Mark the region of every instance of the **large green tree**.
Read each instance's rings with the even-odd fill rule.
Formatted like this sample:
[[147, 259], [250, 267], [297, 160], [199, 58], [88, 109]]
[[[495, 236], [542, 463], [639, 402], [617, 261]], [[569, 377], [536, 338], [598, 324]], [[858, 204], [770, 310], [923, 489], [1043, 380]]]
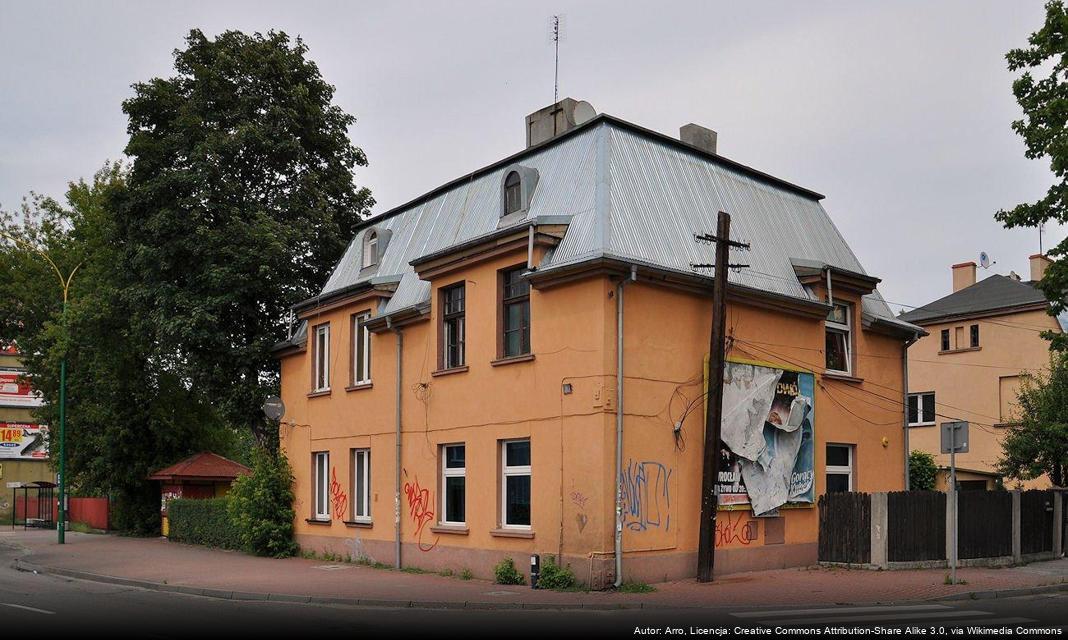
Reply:
[[[1068, 14], [1062, 0], [1051, 0], [1045, 4], [1046, 15], [1045, 24], [1028, 38], [1028, 46], [1011, 50], [1006, 55], [1009, 69], [1021, 75], [1013, 82], [1012, 90], [1023, 112], [1023, 118], [1012, 123], [1012, 128], [1024, 139], [1027, 157], [1033, 159], [1047, 158], [1055, 179], [1044, 197], [1034, 202], [1020, 204], [1011, 209], [999, 211], [994, 217], [1008, 227], [1034, 227], [1047, 222], [1068, 223]], [[1052, 312], [1056, 314], [1065, 310], [1068, 299], [1068, 259], [1053, 262], [1038, 286], [1052, 303]], [[1046, 337], [1052, 341], [1052, 347], [1061, 350], [1068, 349], [1068, 334], [1047, 332]], [[1068, 256], [1068, 238], [1047, 252], [1052, 258]]]
[[998, 471], [1010, 479], [1028, 480], [1047, 474], [1056, 486], [1063, 486], [1068, 478], [1068, 352], [1053, 352], [1051, 356], [1048, 372], [1024, 377], [1015, 406], [1021, 418], [1021, 423], [1009, 429], [1003, 441], [1003, 452], [998, 464]]
[[353, 185], [353, 168], [367, 164], [364, 153], [352, 144], [346, 132], [355, 119], [332, 103], [334, 91], [308, 57], [306, 44], [281, 32], [249, 35], [231, 30], [211, 39], [195, 29], [186, 38], [186, 48], [174, 52], [175, 75], [133, 85], [135, 95], [124, 103], [130, 138], [126, 151], [133, 165], [122, 200], [118, 234], [123, 239], [123, 263], [138, 275], [128, 293], [131, 306], [143, 310], [138, 330], [153, 338], [161, 358], [158, 364], [188, 383], [195, 392], [208, 395], [231, 424], [247, 426], [268, 446], [277, 436], [258, 410], [265, 396], [277, 389], [278, 372], [269, 347], [286, 336], [285, 310], [290, 304], [316, 294], [343, 253], [356, 227], [373, 203], [369, 191]]

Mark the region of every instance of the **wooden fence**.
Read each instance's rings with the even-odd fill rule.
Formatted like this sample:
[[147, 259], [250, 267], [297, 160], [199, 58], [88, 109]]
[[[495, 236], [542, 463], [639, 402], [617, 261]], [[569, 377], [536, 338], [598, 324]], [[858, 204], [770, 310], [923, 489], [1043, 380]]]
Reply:
[[891, 562], [938, 560], [946, 560], [946, 493], [931, 491], [902, 491], [887, 493], [887, 559]]
[[1021, 553], [1028, 554], [1047, 552], [1053, 552], [1053, 492], [1048, 490], [1029, 490], [1021, 493], [1020, 515], [1021, 519]]
[[1003, 557], [1012, 555], [1012, 494], [1007, 491], [958, 491], [958, 557], [963, 559]]
[[865, 564], [871, 562], [871, 500], [869, 494], [853, 492], [826, 493], [818, 500], [819, 524], [818, 559], [822, 562]]

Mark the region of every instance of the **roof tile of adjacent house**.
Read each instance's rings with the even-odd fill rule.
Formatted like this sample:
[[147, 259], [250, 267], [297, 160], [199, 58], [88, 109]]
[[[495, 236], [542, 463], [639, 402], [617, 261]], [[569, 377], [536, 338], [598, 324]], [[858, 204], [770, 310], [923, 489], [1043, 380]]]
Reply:
[[1000, 310], [1007, 310], [1046, 304], [1046, 298], [1033, 282], [1025, 282], [1001, 275], [993, 275], [961, 290], [899, 316], [904, 321], [923, 324], [947, 318], [989, 313]]

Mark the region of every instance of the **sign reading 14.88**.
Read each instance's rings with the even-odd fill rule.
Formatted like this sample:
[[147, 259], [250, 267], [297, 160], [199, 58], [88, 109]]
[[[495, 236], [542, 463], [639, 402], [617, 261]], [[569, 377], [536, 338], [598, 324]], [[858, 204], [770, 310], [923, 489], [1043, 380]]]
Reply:
[[13, 459], [42, 460], [48, 458], [48, 427], [44, 425], [21, 423], [0, 422], [0, 459]]

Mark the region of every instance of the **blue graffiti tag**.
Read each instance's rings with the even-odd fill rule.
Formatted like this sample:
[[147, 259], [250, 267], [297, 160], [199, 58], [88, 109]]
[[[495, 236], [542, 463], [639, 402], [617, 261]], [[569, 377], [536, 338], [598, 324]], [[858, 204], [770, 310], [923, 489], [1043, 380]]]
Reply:
[[632, 531], [644, 531], [651, 527], [670, 529], [670, 477], [673, 471], [666, 468], [663, 464], [652, 461], [635, 462], [629, 461], [620, 475], [621, 501], [623, 523]]

